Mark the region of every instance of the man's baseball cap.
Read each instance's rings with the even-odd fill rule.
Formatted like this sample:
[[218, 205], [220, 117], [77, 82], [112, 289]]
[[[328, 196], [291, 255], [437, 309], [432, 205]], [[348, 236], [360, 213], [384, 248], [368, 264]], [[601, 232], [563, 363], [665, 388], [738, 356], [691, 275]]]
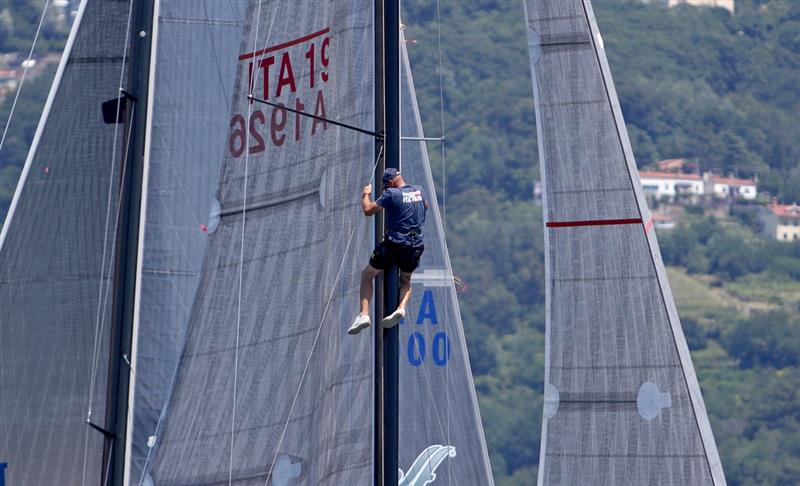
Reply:
[[389, 182], [390, 182], [402, 173], [396, 168], [387, 168], [384, 172], [382, 179], [383, 181], [383, 187], [385, 189]]

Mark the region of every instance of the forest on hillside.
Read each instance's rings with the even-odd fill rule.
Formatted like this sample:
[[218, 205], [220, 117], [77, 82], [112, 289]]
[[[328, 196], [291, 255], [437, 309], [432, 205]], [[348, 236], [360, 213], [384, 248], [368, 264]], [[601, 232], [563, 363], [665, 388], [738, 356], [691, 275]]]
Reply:
[[[439, 0], [404, 0], [403, 15], [417, 91], [427, 134], [440, 135], [439, 80], [443, 82], [446, 159], [431, 149], [434, 173], [446, 199], [447, 238], [455, 272], [465, 285], [460, 300], [492, 466], [498, 486], [529, 486], [535, 482], [539, 448], [544, 358], [544, 271], [541, 209], [533, 199], [533, 188], [539, 174], [534, 111], [522, 0]], [[722, 9], [684, 7], [665, 9], [656, 2], [633, 0], [594, 0], [594, 7], [637, 159], [641, 166], [660, 159], [681, 157], [697, 160], [703, 168], [759, 179], [759, 188], [787, 203], [800, 200], [800, 3], [792, 0], [737, 0], [735, 16]], [[744, 210], [725, 220], [691, 211], [674, 232], [658, 234], [729, 485], [800, 484], [800, 257], [800, 244], [767, 242], [760, 237], [752, 213]], [[34, 131], [52, 72], [25, 83], [7, 139], [0, 152], [0, 211], [5, 211]], [[38, 16], [35, 1], [0, 2], [0, 27], [12, 15], [14, 30], [0, 28], [0, 52], [28, 52]], [[39, 55], [60, 50], [66, 30], [55, 22], [43, 30]], [[10, 97], [0, 104], [0, 121], [5, 123], [10, 109]], [[438, 49], [439, 26], [443, 45], [440, 70]]]

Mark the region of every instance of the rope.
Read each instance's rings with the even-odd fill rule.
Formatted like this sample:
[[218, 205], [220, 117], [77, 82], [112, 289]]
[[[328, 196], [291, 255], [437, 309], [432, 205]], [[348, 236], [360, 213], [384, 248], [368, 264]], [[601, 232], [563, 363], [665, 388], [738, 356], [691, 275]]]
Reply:
[[[275, 447], [275, 451], [264, 485], [265, 486], [269, 483], [279, 453], [280, 447], [285, 436], [291, 417], [299, 396], [304, 380], [306, 376], [320, 336], [331, 303], [334, 295], [336, 287], [347, 257], [354, 236], [358, 226], [356, 223], [351, 231], [341, 261], [322, 315], [305, 365], [281, 433], [278, 441]], [[378, 155], [371, 169], [370, 184], [375, 176], [375, 170], [383, 154], [384, 146], [381, 144]]]
[[[88, 400], [87, 421], [91, 420], [94, 389], [96, 384], [97, 368], [99, 357], [99, 344], [106, 307], [108, 291], [110, 283], [105, 286], [105, 300], [103, 291], [106, 268], [106, 253], [107, 249], [114, 178], [116, 163], [117, 144], [119, 128], [119, 124], [115, 124], [110, 165], [107, 205], [103, 242], [103, 250], [101, 258], [101, 270], [99, 282], [97, 310], [96, 314], [95, 333]], [[133, 0], [130, 0], [123, 51], [123, 56], [121, 61], [118, 88], [118, 94], [123, 88], [124, 76], [130, 37], [130, 33], [132, 20]], [[88, 438], [89, 428], [87, 427], [84, 443], [84, 458], [82, 472], [82, 484], [86, 484], [86, 471], [88, 456]], [[119, 119], [121, 103], [117, 103], [116, 119]], [[114, 233], [116, 234], [119, 214], [115, 220]], [[109, 258], [113, 259], [113, 249]], [[124, 167], [122, 173], [124, 177]]]
[[50, 0], [47, 0], [43, 8], [42, 12], [27, 59], [23, 64], [23, 72], [18, 86], [15, 95], [3, 133], [0, 139], [0, 150], [2, 150], [17, 103], [23, 85], [27, 74], [35, 47], [46, 15]]
[[[246, 130], [244, 142], [245, 150], [243, 185], [241, 242], [240, 249], [236, 326], [236, 330], [232, 400], [231, 433], [229, 467], [229, 486], [233, 484], [233, 472], [235, 437], [236, 403], [238, 388], [238, 373], [242, 302], [246, 223], [248, 174], [249, 168], [249, 140], [250, 130]], [[253, 38], [253, 50], [256, 50], [260, 25], [261, 9], [261, 2], [259, 1], [257, 6], [255, 32]], [[278, 0], [272, 15], [265, 40], [265, 50], [268, 45], [274, 23], [280, 4], [280, 0]], [[257, 68], [255, 78], [249, 85], [248, 95], [252, 96], [259, 70]], [[248, 101], [247, 106], [248, 111], [247, 116], [248, 124], [252, 113], [252, 103]]]
[[[42, 12], [26, 62], [23, 65], [23, 72], [6, 122], [4, 130], [0, 139], [0, 152], [4, 144], [15, 109], [29, 66], [29, 61], [31, 60], [38, 38], [49, 4], [50, 0], [47, 0], [43, 8]], [[10, 441], [10, 422], [7, 418], [6, 412], [7, 406], [3, 401], [1, 411], [3, 416], [4, 432], [6, 440]], [[5, 362], [2, 352], [3, 348], [0, 346], [0, 364]], [[3, 389], [2, 382], [0, 380], [0, 390]], [[0, 372], [0, 379], [3, 377]]]
[[[445, 248], [447, 243], [446, 204], [446, 153], [444, 139], [445, 135], [444, 112], [444, 96], [442, 60], [441, 29], [440, 1], [436, 0], [437, 47], [438, 51], [439, 96], [440, 120], [440, 133], [443, 140], [440, 144], [442, 169], [442, 229]], [[450, 405], [450, 367], [446, 366], [445, 374], [446, 404]], [[446, 425], [447, 429], [446, 436], [448, 445], [452, 445], [450, 439], [450, 407], [446, 407]], [[447, 461], [448, 475], [448, 484], [452, 483], [452, 461]], [[445, 307], [445, 332], [449, 332], [449, 327], [448, 304]], [[445, 356], [448, 357], [448, 345], [445, 340]], [[455, 287], [451, 288], [455, 293]]]

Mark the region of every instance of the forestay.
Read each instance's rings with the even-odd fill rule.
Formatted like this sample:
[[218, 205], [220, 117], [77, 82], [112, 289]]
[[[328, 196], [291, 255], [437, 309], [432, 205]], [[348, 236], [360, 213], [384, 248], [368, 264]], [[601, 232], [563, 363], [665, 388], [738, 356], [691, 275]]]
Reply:
[[[401, 148], [401, 170], [407, 182], [422, 186], [429, 203], [424, 233], [425, 249], [419, 268], [413, 275], [413, 292], [408, 314], [400, 326], [400, 467], [405, 476], [399, 483], [404, 486], [423, 485], [430, 481], [437, 485], [481, 486], [494, 485], [483, 433], [450, 261], [445, 242], [442, 220], [439, 210], [425, 142], [405, 140]], [[401, 41], [401, 129], [403, 137], [424, 137], [405, 43]]]
[[148, 462], [144, 483], [173, 484], [369, 484], [372, 476], [372, 378], [371, 339], [348, 336], [345, 331], [357, 309], [359, 272], [372, 246], [372, 226], [361, 212], [358, 196], [372, 174], [375, 152], [373, 137], [248, 100], [249, 85], [257, 97], [370, 130], [374, 129], [373, 2], [354, 0], [331, 2], [262, 2], [251, 5], [245, 15], [244, 33], [236, 61], [233, 100], [225, 129], [224, 152], [216, 194], [219, 219], [209, 223], [208, 245], [171, 399], [159, 424], [156, 446]]
[[538, 484], [721, 485], [726, 483], [700, 391], [669, 287], [605, 55], [603, 43], [588, 0], [529, 0], [525, 1], [543, 183], [546, 249], [547, 307], [545, 404]]
[[92, 422], [105, 428], [108, 355], [115, 224], [119, 201], [120, 171], [126, 136], [123, 124], [104, 124], [100, 102], [118, 97], [120, 86], [125, 86], [128, 2], [96, 1], [81, 4], [0, 239], [0, 445], [0, 463], [6, 463], [5, 476], [8, 485], [95, 484], [102, 482], [103, 436], [85, 424], [90, 409]]

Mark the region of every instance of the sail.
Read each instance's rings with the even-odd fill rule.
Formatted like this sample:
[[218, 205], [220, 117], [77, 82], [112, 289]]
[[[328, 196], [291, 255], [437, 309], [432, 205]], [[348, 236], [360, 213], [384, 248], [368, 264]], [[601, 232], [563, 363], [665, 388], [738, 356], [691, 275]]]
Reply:
[[538, 484], [602, 484], [723, 485], [725, 480], [698, 383], [673, 300], [642, 189], [599, 32], [589, 0], [525, 0], [543, 186], [546, 252], [547, 305], [545, 401]]
[[130, 484], [138, 484], [149, 452], [148, 437], [155, 435], [158, 421], [169, 394], [199, 279], [207, 242], [220, 164], [226, 145], [234, 78], [242, 33], [245, 3], [196, 0], [191, 2], [156, 1], [151, 64], [146, 156], [137, 278], [137, 299], [131, 356], [131, 397], [129, 407], [127, 478]]
[[0, 463], [6, 463], [5, 476], [8, 485], [77, 484], [97, 484], [101, 482], [103, 436], [86, 425], [87, 411], [91, 410], [92, 423], [105, 427], [108, 355], [111, 306], [110, 283], [113, 279], [112, 253], [119, 196], [121, 156], [125, 141], [124, 124], [104, 124], [100, 103], [117, 97], [128, 63], [125, 58], [129, 2], [95, 1], [81, 3], [5, 224], [0, 235], [0, 431]]
[[207, 248], [170, 400], [158, 426], [142, 483], [162, 485], [193, 484], [369, 484], [372, 476], [372, 342], [367, 333], [354, 338], [344, 332], [357, 311], [359, 275], [373, 244], [372, 224], [361, 212], [358, 196], [374, 171], [375, 143], [371, 136], [246, 99], [252, 85], [253, 96], [369, 130], [374, 129], [374, 42], [372, 1], [354, 0], [331, 2], [253, 2], [246, 11], [244, 30], [236, 61], [231, 110], [226, 119], [217, 191], [218, 217], [209, 223]]
[[[454, 278], [445, 242], [442, 220], [438, 205], [425, 142], [406, 139], [401, 144], [401, 170], [407, 182], [421, 186], [430, 202], [424, 230], [425, 248], [420, 265], [412, 277], [413, 291], [406, 318], [400, 325], [400, 453], [399, 464], [404, 475], [399, 484], [406, 486], [433, 484], [451, 484], [485, 486], [494, 484], [485, 443], [458, 303]], [[424, 137], [405, 43], [401, 41], [401, 132], [404, 137], [415, 138]]]

